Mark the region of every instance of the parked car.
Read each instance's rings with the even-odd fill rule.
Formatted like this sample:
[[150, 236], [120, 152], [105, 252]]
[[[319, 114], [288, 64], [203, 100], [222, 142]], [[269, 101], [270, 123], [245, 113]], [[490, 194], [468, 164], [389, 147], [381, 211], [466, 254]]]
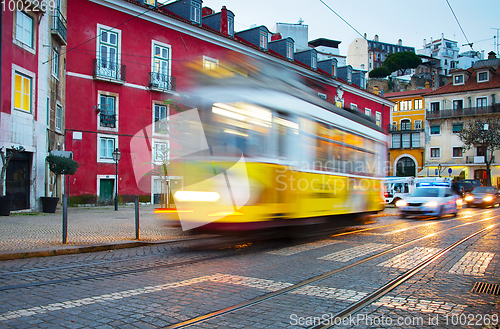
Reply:
[[397, 202], [396, 205], [399, 209], [401, 218], [405, 218], [409, 216], [437, 216], [439, 219], [448, 214], [457, 215], [462, 206], [462, 199], [451, 187], [439, 186], [422, 186], [424, 187], [419, 187], [408, 197]]
[[466, 192], [470, 192], [473, 189], [477, 187], [482, 186], [482, 184], [479, 180], [471, 179], [462, 179], [464, 180], [459, 180], [458, 183], [462, 183], [471, 184], [473, 188], [470, 190], [466, 190]]
[[469, 207], [482, 207], [484, 208], [492, 206], [496, 206], [500, 205], [500, 194], [499, 190], [495, 187], [487, 186], [482, 186], [474, 188], [470, 194], [465, 197], [466, 202]]
[[455, 182], [455, 180], [452, 184], [452, 188], [459, 194], [463, 197], [464, 197], [468, 194], [474, 189], [474, 185], [472, 183], [466, 182]]

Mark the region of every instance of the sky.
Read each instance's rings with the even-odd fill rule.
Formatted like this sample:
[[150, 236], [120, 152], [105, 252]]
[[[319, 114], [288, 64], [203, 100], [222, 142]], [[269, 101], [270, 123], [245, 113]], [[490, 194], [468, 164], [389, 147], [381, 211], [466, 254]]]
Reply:
[[[272, 31], [276, 22], [289, 23], [298, 23], [300, 18], [308, 27], [310, 41], [321, 37], [340, 41], [340, 55], [347, 55], [349, 44], [356, 38], [366, 33], [369, 40], [373, 40], [375, 35], [379, 35], [379, 41], [397, 44], [398, 39], [402, 39], [404, 46], [412, 46], [417, 50], [422, 48], [423, 40], [438, 39], [444, 33], [445, 38], [457, 41], [461, 51], [468, 51], [471, 47], [462, 47], [467, 41], [474, 43], [473, 49], [479, 51], [484, 49], [486, 54], [495, 49], [493, 37], [497, 35], [497, 30], [491, 28], [500, 28], [500, 0], [421, 0], [417, 1], [405, 0], [322, 0], [361, 34], [359, 34], [342, 20], [324, 4], [319, 0], [203, 0], [203, 6], [209, 7], [218, 12], [224, 5], [235, 14], [235, 32], [241, 31], [256, 25], [263, 25]], [[461, 30], [449, 6], [448, 1], [465, 33]]]

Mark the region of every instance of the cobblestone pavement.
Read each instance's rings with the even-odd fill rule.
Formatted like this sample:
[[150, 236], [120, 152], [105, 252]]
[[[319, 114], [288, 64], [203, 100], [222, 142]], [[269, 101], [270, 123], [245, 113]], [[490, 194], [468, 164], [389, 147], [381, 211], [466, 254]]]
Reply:
[[[100, 244], [114, 242], [130, 241], [135, 239], [135, 205], [120, 205], [116, 212], [113, 206], [97, 207], [68, 207], [68, 225], [67, 246]], [[38, 249], [58, 247], [62, 247], [62, 210], [58, 209], [55, 214], [41, 213], [16, 213], [9, 216], [0, 216], [0, 251]], [[175, 215], [167, 214], [153, 214], [155, 205], [140, 205], [139, 211], [140, 215], [140, 235], [141, 241], [161, 241], [181, 238], [185, 236], [175, 219]]]
[[[234, 247], [228, 256], [180, 266], [159, 268], [111, 276], [84, 278], [94, 274], [109, 273], [139, 265], [146, 269], [169, 259], [179, 260], [221, 254], [229, 249], [193, 250], [183, 249], [183, 242], [177, 247], [154, 246], [56, 257], [23, 259], [0, 262], [0, 328], [158, 328], [233, 306], [349, 265], [393, 247], [413, 242], [318, 281], [308, 283], [300, 288], [237, 311], [194, 325], [193, 328], [306, 328], [358, 301], [438, 251], [444, 249], [471, 233], [500, 223], [500, 209], [464, 209], [458, 218], [447, 218], [440, 220], [400, 219], [394, 216], [380, 216], [372, 227], [381, 227], [370, 231], [331, 237], [303, 243], [251, 243]], [[475, 282], [499, 283], [500, 265], [500, 228], [496, 226], [473, 237], [442, 256], [405, 282], [358, 312], [347, 323], [336, 326], [345, 328], [497, 328], [497, 324], [489, 326], [500, 311], [500, 297], [471, 291]], [[7, 285], [37, 282], [79, 276], [79, 281], [56, 282], [44, 285], [4, 289]]]

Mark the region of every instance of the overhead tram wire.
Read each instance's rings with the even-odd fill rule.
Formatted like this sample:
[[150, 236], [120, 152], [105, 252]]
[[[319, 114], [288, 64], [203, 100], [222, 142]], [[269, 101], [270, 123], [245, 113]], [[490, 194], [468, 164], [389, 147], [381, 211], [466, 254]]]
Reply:
[[363, 38], [366, 39], [361, 33], [357, 30], [341, 16], [336, 12], [327, 4], [322, 0], [319, 1], [323, 3], [323, 4], [335, 14], [350, 27]]
[[447, 3], [452, 13], [455, 18], [455, 19], [461, 30], [467, 42], [467, 43], [470, 47], [472, 51], [474, 51], [473, 47], [473, 43], [470, 43], [459, 21], [454, 11], [449, 2], [449, 0], [446, 0]]

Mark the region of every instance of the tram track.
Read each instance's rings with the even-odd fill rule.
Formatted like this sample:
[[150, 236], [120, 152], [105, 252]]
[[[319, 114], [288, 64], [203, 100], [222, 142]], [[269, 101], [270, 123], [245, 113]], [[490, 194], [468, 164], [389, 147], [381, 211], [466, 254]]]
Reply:
[[[72, 282], [77, 281], [104, 278], [137, 273], [180, 266], [196, 264], [197, 263], [241, 255], [265, 251], [274, 248], [273, 246], [262, 249], [250, 250], [235, 252], [228, 251], [221, 255], [212, 256], [180, 261], [176, 261], [148, 266], [143, 265], [135, 268], [130, 268], [130, 262], [137, 261], [141, 261], [147, 258], [156, 262], [167, 262], [161, 259], [161, 255], [152, 255], [136, 257], [120, 260], [101, 261], [91, 263], [61, 266], [42, 269], [34, 269], [21, 271], [3, 272], [0, 273], [0, 278], [4, 278], [8, 276], [17, 276], [33, 274], [39, 274], [45, 272], [59, 272], [62, 270], [73, 270], [79, 268], [91, 268], [99, 266], [104, 267], [104, 265], [126, 263], [122, 266], [128, 269], [118, 270], [108, 272], [85, 275], [35, 282], [0, 286], [0, 291], [17, 289]], [[356, 229], [338, 233], [328, 236], [323, 237], [322, 239], [336, 237], [369, 231], [392, 226], [400, 224], [400, 222], [386, 225]], [[187, 240], [190, 242], [199, 243], [208, 239], [214, 241], [214, 237], [209, 238], [195, 239]], [[240, 244], [251, 243], [250, 241], [239, 241]], [[193, 246], [187, 246], [186, 249], [193, 248]], [[342, 229], [349, 229], [349, 226]]]
[[[305, 286], [322, 280], [341, 272], [355, 267], [389, 253], [405, 247], [409, 245], [458, 228], [483, 222], [494, 219], [500, 218], [500, 216], [494, 216], [472, 222], [463, 223], [401, 244], [353, 263], [300, 282], [285, 288], [281, 289], [223, 309], [167, 326], [166, 328], [171, 329], [184, 328], [226, 315], [261, 303], [293, 291]], [[463, 238], [444, 249], [434, 254], [426, 260], [418, 264], [359, 301], [336, 314], [333, 318], [342, 319], [354, 313], [387, 293], [405, 281], [448, 252], [470, 239], [488, 230], [500, 225], [500, 222], [476, 231]], [[313, 329], [328, 328], [331, 326], [318, 326]]]

